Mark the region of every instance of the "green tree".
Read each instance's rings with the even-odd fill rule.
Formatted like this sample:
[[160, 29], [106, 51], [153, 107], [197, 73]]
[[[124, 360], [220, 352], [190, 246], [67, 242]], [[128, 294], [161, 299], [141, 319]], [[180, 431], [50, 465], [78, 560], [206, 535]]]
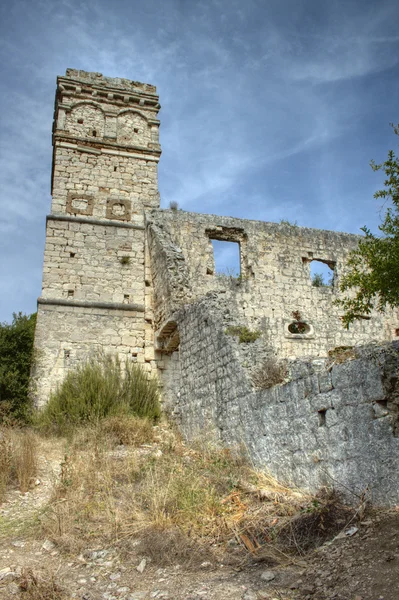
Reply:
[[18, 421], [26, 421], [29, 416], [31, 405], [29, 398], [29, 379], [33, 356], [33, 346], [36, 317], [36, 313], [29, 316], [13, 313], [13, 320], [11, 324], [4, 323], [0, 324], [0, 422], [5, 420]]
[[[380, 234], [375, 236], [367, 227], [361, 228], [365, 235], [359, 242], [358, 247], [350, 253], [347, 265], [349, 270], [342, 278], [340, 284], [341, 292], [354, 291], [337, 302], [345, 311], [342, 321], [347, 328], [356, 319], [367, 318], [373, 309], [383, 312], [388, 307], [399, 307], [399, 159], [391, 149], [385, 162], [378, 164], [371, 160], [371, 168], [375, 171], [383, 170], [385, 174], [384, 189], [378, 191], [373, 195], [377, 199], [382, 199], [387, 208], [382, 222], [379, 226]], [[391, 125], [395, 134], [399, 136], [399, 125]]]
[[328, 285], [324, 282], [324, 277], [322, 273], [314, 273], [312, 277], [312, 286], [315, 287], [324, 287]]

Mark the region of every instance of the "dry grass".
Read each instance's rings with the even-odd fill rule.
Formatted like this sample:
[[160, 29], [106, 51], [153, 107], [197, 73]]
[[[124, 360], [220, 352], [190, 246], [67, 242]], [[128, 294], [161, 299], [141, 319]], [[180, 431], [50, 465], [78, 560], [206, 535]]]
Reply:
[[154, 428], [152, 422], [148, 419], [127, 415], [123, 416], [112, 416], [105, 419], [99, 424], [100, 433], [102, 437], [107, 439], [108, 444], [138, 446], [144, 444], [148, 444], [152, 443], [154, 434]]
[[[88, 545], [118, 544], [126, 550], [140, 539], [140, 550], [158, 564], [164, 564], [168, 554], [171, 561], [183, 563], [203, 561], [211, 553], [235, 552], [241, 556], [250, 553], [256, 557], [270, 551], [277, 558], [289, 553], [301, 553], [328, 535], [333, 530], [342, 528], [342, 512], [338, 511], [336, 500], [328, 496], [317, 498], [283, 485], [270, 476], [253, 470], [242, 455], [210, 444], [188, 446], [166, 426], [154, 427], [152, 433], [153, 445], [115, 447], [115, 440], [127, 439], [120, 423], [111, 422], [106, 427], [111, 437], [98, 434], [100, 430], [82, 431], [71, 444], [62, 466], [61, 478], [42, 520], [43, 533], [68, 552], [77, 552]], [[134, 433], [130, 438], [137, 443]]]
[[0, 502], [3, 501], [8, 487], [15, 485], [24, 493], [28, 491], [37, 473], [37, 437], [31, 430], [22, 430], [7, 428], [2, 428], [0, 431]]
[[328, 351], [328, 360], [326, 366], [327, 368], [331, 368], [334, 364], [341, 364], [347, 361], [352, 360], [356, 358], [356, 353], [355, 349], [351, 346], [340, 346]]
[[286, 364], [282, 362], [278, 362], [275, 358], [271, 357], [263, 362], [261, 366], [254, 371], [251, 376], [254, 386], [259, 389], [267, 389], [283, 382], [286, 378], [288, 374], [288, 370]]
[[54, 576], [52, 575], [34, 573], [32, 569], [24, 569], [18, 581], [20, 593], [19, 597], [22, 597], [27, 600], [65, 600], [67, 597], [66, 591], [57, 584]]

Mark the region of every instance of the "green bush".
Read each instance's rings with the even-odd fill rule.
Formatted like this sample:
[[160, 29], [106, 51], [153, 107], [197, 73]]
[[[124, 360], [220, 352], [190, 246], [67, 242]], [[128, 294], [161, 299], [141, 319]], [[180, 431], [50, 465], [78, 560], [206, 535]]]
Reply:
[[31, 412], [32, 404], [29, 398], [29, 379], [33, 356], [33, 348], [36, 314], [28, 316], [14, 313], [12, 324], [0, 323], [0, 422], [27, 421]]
[[260, 337], [261, 333], [260, 331], [253, 331], [249, 330], [246, 326], [229, 326], [225, 331], [226, 335], [238, 336], [239, 340], [239, 343], [251, 343], [255, 341]]
[[40, 428], [61, 434], [65, 434], [78, 425], [89, 423], [95, 423], [108, 416], [130, 414], [155, 420], [160, 417], [159, 392], [158, 383], [154, 378], [150, 379], [140, 366], [128, 361], [123, 366], [118, 358], [107, 355], [101, 355], [90, 359], [84, 364], [79, 366], [74, 370], [69, 371], [64, 380], [55, 393], [51, 395], [49, 402], [37, 415], [37, 424]]

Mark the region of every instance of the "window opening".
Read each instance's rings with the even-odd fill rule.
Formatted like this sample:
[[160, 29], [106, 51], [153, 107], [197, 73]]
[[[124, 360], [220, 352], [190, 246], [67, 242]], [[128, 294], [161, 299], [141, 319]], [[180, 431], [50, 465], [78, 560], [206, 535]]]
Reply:
[[78, 118], [77, 121], [78, 124], [83, 124], [84, 122], [83, 118]]
[[227, 241], [223, 240], [211, 239], [213, 248], [215, 268], [215, 275], [224, 275], [232, 277], [240, 277], [241, 273], [240, 258], [240, 244], [237, 242]]
[[95, 137], [97, 136], [97, 134], [96, 130], [93, 130], [92, 132], [92, 136]]
[[313, 259], [310, 263], [310, 275], [313, 287], [332, 287], [334, 284], [334, 275], [335, 263], [331, 262], [328, 263], [317, 259]]
[[75, 257], [75, 253], [74, 252], [70, 252], [70, 257], [73, 258]]
[[74, 297], [74, 290], [68, 290], [67, 294], [68, 298]]

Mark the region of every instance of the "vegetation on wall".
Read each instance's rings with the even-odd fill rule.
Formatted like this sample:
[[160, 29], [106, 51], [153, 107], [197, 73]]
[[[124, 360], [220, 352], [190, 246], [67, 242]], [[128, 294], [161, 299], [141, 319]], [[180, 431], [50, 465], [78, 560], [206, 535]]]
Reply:
[[14, 314], [12, 324], [0, 323], [0, 422], [9, 421], [19, 421], [24, 422], [29, 419], [31, 404], [29, 397], [29, 380], [33, 357], [33, 348], [36, 314], [28, 316], [21, 313]]
[[263, 361], [261, 365], [252, 373], [251, 378], [256, 389], [267, 389], [281, 383], [285, 382], [288, 375], [288, 369], [285, 361], [279, 361], [274, 357], [269, 357]]
[[[377, 191], [373, 196], [378, 200], [382, 200], [387, 207], [382, 223], [379, 225], [380, 235], [375, 235], [366, 226], [361, 229], [366, 236], [359, 241], [358, 247], [350, 254], [348, 262], [349, 271], [342, 277], [340, 284], [340, 292], [353, 292], [336, 302], [346, 311], [342, 320], [347, 329], [354, 320], [368, 317], [373, 309], [383, 312], [388, 307], [394, 308], [399, 306], [399, 159], [391, 149], [385, 162], [378, 164], [371, 162], [371, 168], [375, 171], [382, 170], [385, 174], [384, 189]], [[399, 126], [391, 125], [395, 134], [399, 136]]]
[[246, 326], [229, 326], [225, 331], [226, 335], [237, 336], [240, 343], [251, 343], [257, 340], [261, 336], [261, 332], [256, 330], [254, 331], [249, 330]]

